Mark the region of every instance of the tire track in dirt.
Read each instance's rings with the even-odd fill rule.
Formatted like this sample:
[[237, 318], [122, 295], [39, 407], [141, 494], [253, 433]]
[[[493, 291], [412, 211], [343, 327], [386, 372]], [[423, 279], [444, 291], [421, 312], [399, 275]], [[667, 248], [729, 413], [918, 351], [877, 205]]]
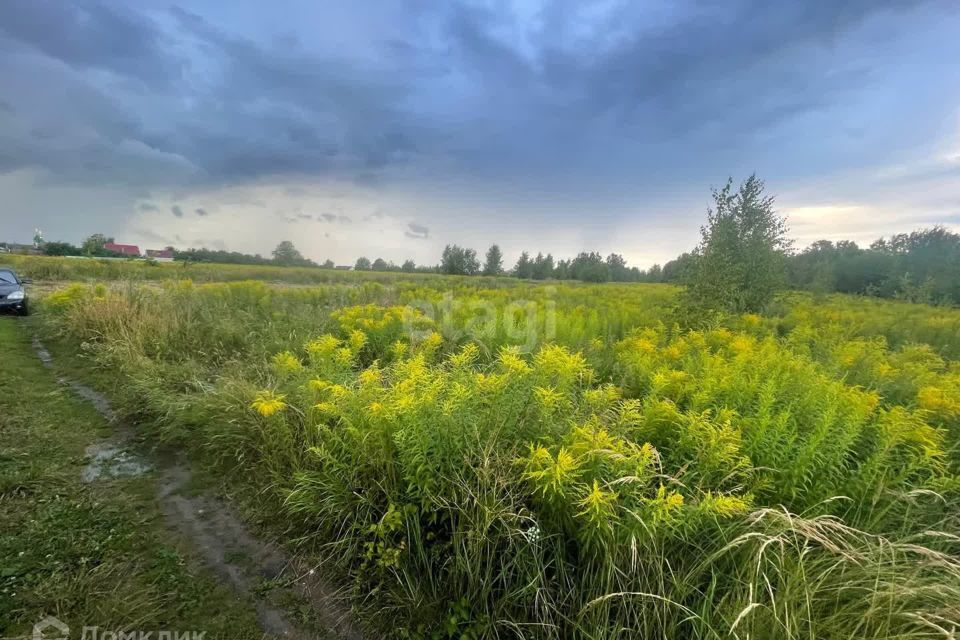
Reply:
[[[134, 435], [129, 425], [122, 425], [106, 396], [80, 383], [58, 375], [58, 382], [89, 403], [106, 419], [117, 428], [115, 438], [92, 444], [87, 451], [88, 463], [83, 472], [84, 481], [95, 481], [101, 478], [139, 475], [154, 468], [158, 475], [157, 498], [168, 525], [184, 540], [194, 556], [239, 594], [253, 603], [261, 630], [271, 636], [303, 640], [321, 637], [348, 640], [363, 640], [364, 636], [353, 622], [343, 599], [334, 588], [323, 580], [316, 569], [302, 559], [289, 555], [273, 542], [261, 540], [252, 535], [229, 504], [209, 493], [189, 494], [185, 491], [193, 477], [189, 467], [181, 461], [162, 459], [143, 462], [128, 450]], [[287, 611], [258, 594], [257, 590], [263, 579], [282, 585], [274, 589], [292, 594], [308, 603], [327, 631], [320, 635], [295, 623]], [[53, 369], [53, 357], [35, 336], [32, 343], [36, 354], [46, 368]]]

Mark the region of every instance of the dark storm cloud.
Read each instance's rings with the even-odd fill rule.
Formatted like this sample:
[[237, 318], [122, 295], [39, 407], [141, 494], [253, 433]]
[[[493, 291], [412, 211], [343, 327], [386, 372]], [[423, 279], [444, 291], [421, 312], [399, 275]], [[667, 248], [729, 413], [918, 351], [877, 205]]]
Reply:
[[[216, 105], [240, 105], [221, 114], [227, 126], [210, 128], [211, 122], [187, 129], [182, 142], [210, 173], [230, 177], [246, 177], [268, 174], [333, 170], [341, 165], [381, 167], [415, 148], [410, 134], [403, 129], [408, 117], [396, 108], [406, 92], [403, 77], [358, 67], [344, 60], [317, 57], [287, 46], [265, 47], [248, 38], [221, 31], [197, 15], [176, 7], [170, 10], [184, 32], [202, 43], [212, 54], [222, 79], [211, 97]], [[268, 106], [243, 107], [259, 103]]]
[[416, 239], [423, 239], [429, 237], [429, 227], [415, 223], [409, 223], [408, 228], [405, 232], [406, 237]]
[[176, 205], [175, 205], [171, 207], [171, 213], [178, 218], [182, 218], [184, 214], [183, 211], [180, 206]]
[[201, 208], [197, 208], [196, 207], [195, 212], [197, 216], [204, 217], [208, 215], [208, 213], [205, 209]]
[[0, 5], [0, 33], [30, 50], [35, 50], [78, 70], [105, 70], [158, 87], [168, 86], [178, 75], [180, 64], [178, 57], [168, 53], [168, 46], [154, 22], [143, 15], [118, 3], [76, 2], [57, 0], [4, 0]]
[[[693, 16], [655, 34], [639, 34], [627, 40], [620, 50], [594, 64], [578, 61], [565, 65], [560, 60], [557, 79], [565, 85], [574, 77], [582, 78], [586, 98], [595, 112], [610, 110], [619, 117], [628, 117], [638, 105], [650, 105], [658, 116], [657, 127], [667, 123], [671, 133], [689, 132], [703, 124], [722, 119], [726, 125], [747, 129], [774, 124], [799, 112], [811, 110], [837, 100], [841, 93], [868, 81], [862, 68], [835, 77], [802, 64], [804, 58], [816, 54], [818, 49], [833, 45], [835, 39], [871, 15], [887, 8], [919, 4], [913, 0], [886, 3], [867, 0], [844, 2], [771, 3], [754, 0], [741, 3], [734, 16], [735, 34], [718, 26], [724, 18], [722, 12]], [[757, 92], [751, 100], [743, 100], [744, 82]]]
[[[542, 11], [542, 25], [533, 38], [534, 55], [506, 45], [498, 35], [510, 26], [503, 13], [459, 4], [450, 10], [447, 34], [457, 69], [481, 88], [495, 114], [478, 122], [472, 147], [478, 152], [472, 166], [497, 167], [510, 157], [504, 149], [518, 151], [519, 164], [537, 173], [576, 159], [578, 148], [598, 143], [615, 155], [627, 145], [639, 145], [696, 138], [697, 156], [738, 142], [738, 135], [752, 135], [800, 115], [839, 103], [871, 81], [865, 68], [832, 56], [845, 35], [871, 17], [920, 4], [924, 0], [782, 3], [742, 0], [738, 2], [678, 4], [672, 23], [646, 26], [646, 3], [627, 3], [600, 21], [590, 42], [571, 38], [568, 33], [577, 23], [578, 2], [552, 2]], [[718, 131], [712, 138], [704, 136], [704, 128]], [[646, 164], [655, 166], [658, 159], [647, 159]]]
[[[249, 38], [221, 32], [201, 17], [174, 6], [169, 12], [177, 27], [168, 32], [155, 20], [118, 5], [89, 2], [31, 2], [16, 0], [0, 4], [0, 50], [33, 54], [18, 63], [39, 68], [52, 58], [74, 70], [74, 79], [92, 96], [102, 95], [94, 72], [109, 72], [123, 81], [109, 101], [89, 106], [81, 123], [60, 133], [62, 138], [90, 129], [100, 135], [73, 150], [60, 147], [4, 159], [3, 167], [40, 166], [59, 174], [109, 172], [111, 162], [125, 150], [119, 146], [135, 147], [169, 161], [180, 159], [194, 169], [193, 181], [233, 181], [271, 175], [379, 169], [414, 151], [414, 135], [404, 130], [406, 119], [395, 106], [405, 95], [401, 76], [356, 68], [346, 61], [322, 58], [281, 46], [266, 47]], [[214, 80], [207, 76], [171, 85], [191, 65], [212, 69]], [[126, 176], [126, 181], [163, 182], [166, 177], [148, 165], [140, 176]], [[191, 59], [185, 50], [192, 46], [203, 52], [201, 60]], [[17, 134], [16, 127], [3, 127], [0, 140]], [[160, 110], [143, 103], [146, 95], [168, 109]]]
[[[678, 146], [676, 152], [694, 162], [744, 136], [837, 103], [872, 79], [864, 68], [831, 58], [849, 32], [872, 17], [917, 5], [921, 0], [775, 3], [756, 1], [675, 4], [670, 20], [652, 24], [645, 3], [626, 3], [600, 17], [585, 16], [582, 3], [565, 0], [544, 3], [535, 20], [515, 30], [513, 14], [459, 3], [405, 5], [394, 35], [370, 32], [368, 40], [336, 56], [300, 45], [296, 38], [275, 39], [255, 25], [239, 32], [220, 27], [221, 22], [180, 7], [143, 12], [120, 2], [9, 0], [0, 3], [0, 43], [11, 84], [37, 82], [74, 87], [69, 117], [35, 122], [31, 112], [49, 97], [10, 90], [0, 108], [0, 171], [38, 165], [68, 180], [154, 184], [237, 183], [275, 175], [339, 175], [367, 187], [379, 187], [386, 171], [442, 158], [446, 170], [470, 178], [476, 170], [517, 180], [551, 174], [563, 163], [577, 163], [591, 145], [606, 145], [604, 158], [588, 166], [598, 176], [629, 167], [657, 166], [663, 159], [643, 157], [643, 145], [701, 135], [695, 149]], [[722, 142], [703, 133], [704, 128], [722, 133]], [[524, 32], [523, 43], [503, 33]]]

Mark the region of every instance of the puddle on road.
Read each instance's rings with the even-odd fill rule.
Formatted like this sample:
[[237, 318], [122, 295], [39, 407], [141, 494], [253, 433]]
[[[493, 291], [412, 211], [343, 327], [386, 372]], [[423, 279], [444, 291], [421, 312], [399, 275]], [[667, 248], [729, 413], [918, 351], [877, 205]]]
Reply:
[[68, 380], [60, 379], [60, 383], [68, 385], [75, 394], [88, 402], [105, 418], [110, 422], [115, 422], [117, 417], [110, 404], [109, 400], [102, 394], [86, 386], [76, 382]]
[[[106, 441], [89, 445], [85, 451], [87, 462], [81, 473], [82, 482], [89, 483], [102, 479], [139, 476], [150, 470], [150, 465], [128, 451], [117, 441]], [[102, 394], [80, 383], [59, 376], [58, 382], [70, 388], [74, 394], [87, 401], [105, 418], [112, 423], [116, 421], [117, 415], [113, 410], [108, 399]], [[45, 368], [52, 368], [53, 360], [52, 356], [37, 337], [33, 337], [33, 348]], [[120, 437], [125, 440], [127, 434], [120, 433]]]
[[52, 368], [52, 357], [50, 353], [35, 336], [32, 341], [34, 350], [44, 367], [48, 368]]
[[[102, 394], [80, 383], [62, 377], [58, 377], [58, 382], [62, 385], [69, 386], [74, 393], [83, 399], [91, 403], [98, 412], [111, 422], [116, 421], [116, 415], [112, 408], [108, 399]], [[34, 350], [44, 367], [48, 368], [52, 368], [53, 362], [52, 356], [38, 338], [34, 337], [32, 341]]]
[[140, 476], [151, 469], [150, 465], [113, 443], [105, 442], [88, 446], [85, 451], [88, 461], [81, 473], [82, 482], [89, 483], [102, 479]]
[[[190, 469], [178, 464], [171, 465], [158, 461], [159, 480], [158, 497], [169, 523], [189, 542], [202, 562], [228, 582], [236, 592], [251, 599], [261, 629], [271, 636], [294, 640], [318, 638], [318, 634], [297, 625], [287, 610], [268, 601], [257, 589], [263, 579], [283, 580], [284, 585], [275, 587], [278, 591], [301, 599], [309, 604], [328, 632], [322, 635], [347, 640], [361, 640], [364, 636], [355, 626], [344, 596], [309, 565], [298, 559], [292, 558], [271, 542], [259, 540], [251, 534], [228, 504], [210, 495], [188, 496], [184, 491], [191, 477]], [[76, 381], [59, 376], [58, 382], [89, 402], [118, 429], [116, 438], [92, 444], [85, 449], [86, 463], [81, 473], [82, 482], [89, 483], [123, 477], [135, 477], [152, 470], [152, 466], [126, 448], [132, 437], [132, 431], [120, 421], [104, 395]], [[35, 337], [32, 346], [45, 367], [52, 368], [52, 355]], [[253, 560], [254, 568], [243, 567], [229, 559], [231, 550]]]

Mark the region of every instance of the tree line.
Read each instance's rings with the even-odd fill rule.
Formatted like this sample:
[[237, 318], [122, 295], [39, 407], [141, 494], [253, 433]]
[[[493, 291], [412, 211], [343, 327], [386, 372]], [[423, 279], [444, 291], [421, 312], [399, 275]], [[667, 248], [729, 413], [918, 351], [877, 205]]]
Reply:
[[613, 253], [605, 257], [596, 252], [582, 252], [572, 259], [556, 259], [550, 254], [539, 253], [532, 258], [529, 252], [522, 252], [516, 264], [510, 268], [505, 267], [502, 251], [497, 243], [489, 247], [482, 261], [475, 250], [454, 244], [445, 246], [439, 264], [427, 266], [417, 264], [410, 259], [400, 265], [378, 258], [372, 261], [366, 257], [359, 258], [354, 265], [354, 270], [363, 271], [428, 272], [447, 275], [512, 277], [535, 280], [577, 280], [588, 282], [664, 282], [663, 270], [658, 264], [647, 270], [628, 266], [622, 255]]
[[[668, 262], [645, 269], [628, 266], [622, 255], [582, 252], [570, 259], [557, 259], [551, 254], [522, 252], [514, 266], [507, 267], [499, 245], [491, 245], [482, 260], [474, 249], [447, 244], [437, 265], [418, 265], [411, 259], [399, 265], [380, 258], [359, 257], [352, 267], [359, 271], [434, 273], [467, 276], [497, 276], [536, 280], [576, 280], [595, 283], [616, 282], [675, 283], [685, 285], [684, 304], [691, 316], [709, 317], [709, 311], [746, 312], [762, 311], [777, 291], [788, 288], [867, 295], [938, 304], [960, 304], [960, 236], [940, 226], [878, 239], [865, 249], [850, 241], [818, 241], [801, 251], [793, 251], [785, 219], [774, 210], [774, 197], [764, 194], [765, 183], [754, 175], [735, 188], [731, 179], [720, 189], [714, 189], [698, 247]], [[202, 248], [174, 251], [175, 261], [335, 268], [331, 259], [319, 264], [303, 256], [291, 241], [282, 241], [269, 257]], [[112, 239], [96, 233], [77, 246], [61, 242], [46, 243], [42, 249], [49, 255], [121, 256], [104, 248]]]
[[661, 269], [658, 264], [649, 270], [642, 270], [636, 267], [629, 267], [621, 254], [612, 253], [606, 257], [596, 252], [582, 252], [572, 259], [555, 259], [552, 254], [537, 253], [533, 258], [529, 252], [523, 251], [514, 266], [505, 268], [502, 251], [496, 243], [487, 250], [482, 264], [475, 250], [454, 245], [446, 246], [436, 271], [443, 274], [455, 275], [507, 276], [535, 280], [557, 279], [562, 280], [579, 280], [587, 282], [641, 282], [662, 281]]
[[731, 179], [723, 189], [713, 191], [713, 206], [708, 209], [707, 223], [701, 230], [701, 242], [695, 250], [664, 266], [664, 280], [685, 284], [681, 307], [692, 318], [709, 318], [711, 312], [758, 312], [763, 310], [780, 290], [788, 288], [827, 293], [859, 294], [933, 304], [960, 305], [960, 235], [938, 226], [878, 239], [865, 249], [853, 242], [820, 240], [797, 253], [787, 237], [787, 221], [774, 210], [774, 198], [764, 194], [764, 183], [752, 175], [735, 191]]
[[817, 291], [859, 294], [938, 304], [960, 304], [960, 235], [939, 226], [879, 239], [865, 249], [850, 241], [829, 242], [825, 240], [817, 242], [798, 254], [791, 256], [788, 265], [788, 282], [793, 287]]
[[[259, 254], [252, 255], [239, 252], [206, 248], [178, 250], [172, 247], [165, 247], [172, 252], [174, 261], [206, 263], [254, 265], [297, 266], [334, 268], [334, 263], [329, 260], [319, 264], [303, 256], [291, 241], [282, 241], [273, 251], [271, 257], [265, 257]], [[115, 242], [114, 238], [98, 233], [87, 237], [79, 246], [66, 242], [45, 242], [41, 248], [45, 255], [54, 256], [74, 256], [120, 258], [130, 258], [130, 256], [107, 249], [106, 245]]]
[[583, 252], [569, 260], [555, 260], [552, 255], [539, 253], [533, 258], [526, 250], [511, 269], [504, 269], [502, 253], [497, 245], [490, 247], [482, 267], [475, 251], [450, 244], [444, 251], [437, 272], [458, 275], [502, 275], [534, 280], [559, 279], [592, 282], [634, 282], [685, 284], [684, 301], [691, 315], [716, 310], [735, 312], [760, 312], [781, 289], [796, 289], [866, 295], [933, 304], [960, 304], [960, 235], [938, 226], [878, 239], [865, 249], [850, 241], [818, 241], [800, 251], [794, 251], [785, 219], [774, 210], [774, 197], [765, 194], [764, 182], [754, 175], [735, 188], [731, 180], [714, 192], [698, 247], [662, 265], [657, 264], [645, 270], [627, 266], [623, 256], [613, 253], [604, 258], [597, 252]]

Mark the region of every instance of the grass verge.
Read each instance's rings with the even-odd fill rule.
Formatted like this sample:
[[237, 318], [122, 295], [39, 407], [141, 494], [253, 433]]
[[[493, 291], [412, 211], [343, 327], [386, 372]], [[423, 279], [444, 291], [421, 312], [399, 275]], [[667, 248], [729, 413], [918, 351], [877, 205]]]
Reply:
[[189, 565], [184, 552], [167, 533], [154, 499], [154, 480], [149, 475], [87, 483], [81, 481], [85, 447], [110, 434], [110, 427], [92, 407], [76, 398], [43, 367], [32, 351], [26, 322], [3, 316], [0, 320], [0, 344], [5, 349], [0, 364], [0, 637], [29, 637], [34, 624], [46, 616], [54, 616], [68, 624], [77, 638], [83, 626], [96, 626], [105, 631], [204, 631], [207, 638], [262, 638], [251, 608], [206, 573]]

